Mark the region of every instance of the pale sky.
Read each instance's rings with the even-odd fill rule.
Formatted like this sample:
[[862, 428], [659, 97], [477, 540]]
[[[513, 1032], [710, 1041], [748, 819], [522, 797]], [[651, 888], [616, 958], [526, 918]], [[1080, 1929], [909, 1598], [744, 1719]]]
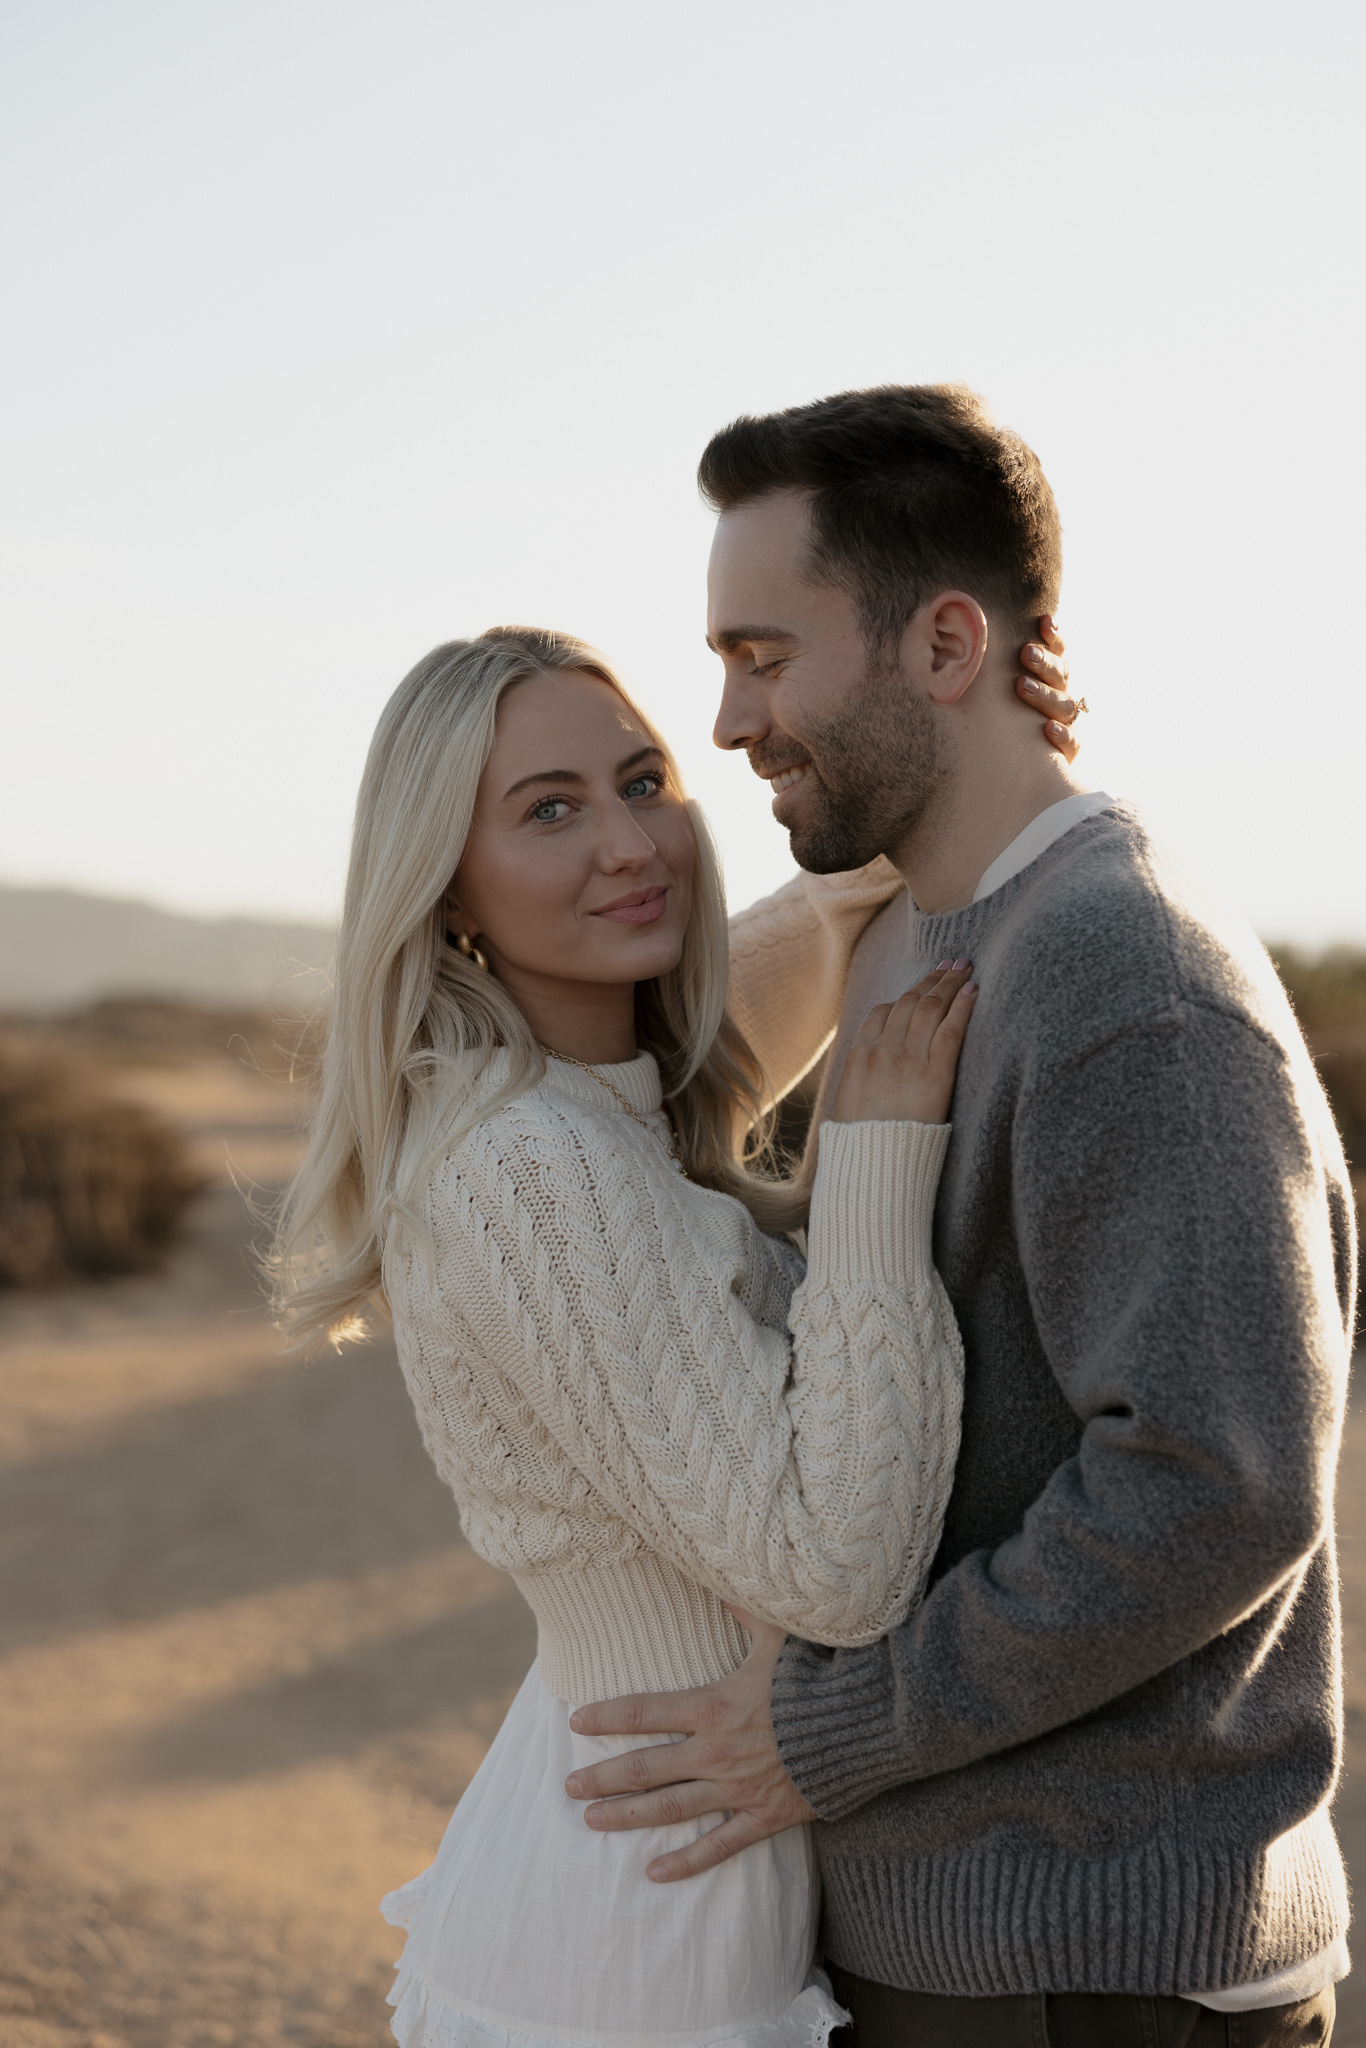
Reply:
[[706, 437], [727, 418], [869, 383], [967, 378], [1039, 452], [1065, 520], [1064, 627], [1091, 712], [1082, 767], [1091, 783], [1130, 797], [1271, 937], [1366, 942], [1366, 688], [1353, 637], [1363, 609], [1363, 8], [1358, 5], [871, 0], [616, 0], [386, 1], [13, 0], [0, 18], [0, 131], [4, 173], [0, 574], [5, 579], [0, 878], [144, 896], [177, 908], [330, 918], [337, 911], [355, 786], [375, 716], [395, 683], [434, 642], [507, 620], [559, 626], [600, 643], [670, 737], [721, 838], [735, 905], [790, 871], [766, 787], [708, 743], [720, 671], [702, 643], [708, 520], [692, 479]]

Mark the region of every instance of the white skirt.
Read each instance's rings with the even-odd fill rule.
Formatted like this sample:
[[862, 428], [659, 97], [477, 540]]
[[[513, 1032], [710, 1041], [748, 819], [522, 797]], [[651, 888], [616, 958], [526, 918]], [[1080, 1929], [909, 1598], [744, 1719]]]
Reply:
[[583, 1738], [569, 1730], [570, 1707], [547, 1691], [534, 1664], [488, 1754], [457, 1807], [432, 1867], [381, 1902], [386, 1919], [409, 1932], [389, 2002], [396, 2007], [391, 2029], [402, 2048], [799, 2048], [824, 2048], [832, 2029], [848, 2021], [813, 1962], [819, 1886], [808, 1828], [795, 1826], [695, 1878], [660, 1886], [643, 1874], [654, 1857], [693, 1841], [722, 1817], [616, 1834], [591, 1831], [563, 1786], [570, 1772], [661, 1738]]

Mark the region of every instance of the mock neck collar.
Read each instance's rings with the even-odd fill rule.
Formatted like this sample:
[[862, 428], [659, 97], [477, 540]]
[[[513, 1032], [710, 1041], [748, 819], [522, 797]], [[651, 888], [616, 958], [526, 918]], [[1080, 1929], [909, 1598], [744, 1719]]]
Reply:
[[546, 1085], [586, 1105], [627, 1114], [610, 1090], [616, 1088], [638, 1114], [644, 1115], [662, 1108], [662, 1089], [657, 1063], [651, 1054], [642, 1051], [631, 1061], [619, 1063], [595, 1063], [590, 1071], [553, 1056], [547, 1057]]

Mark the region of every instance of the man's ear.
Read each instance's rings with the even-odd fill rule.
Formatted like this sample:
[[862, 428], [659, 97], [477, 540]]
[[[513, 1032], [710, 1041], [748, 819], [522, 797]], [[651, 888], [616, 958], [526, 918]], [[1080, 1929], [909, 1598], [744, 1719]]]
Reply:
[[929, 700], [947, 705], [961, 701], [980, 671], [988, 648], [988, 621], [980, 604], [964, 591], [948, 591], [935, 596], [919, 608], [905, 628], [902, 647], [903, 667], [919, 678]]

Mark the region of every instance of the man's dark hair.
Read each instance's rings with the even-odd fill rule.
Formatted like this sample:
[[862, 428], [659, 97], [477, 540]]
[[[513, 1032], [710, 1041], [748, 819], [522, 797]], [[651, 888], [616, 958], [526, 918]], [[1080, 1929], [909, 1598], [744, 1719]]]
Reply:
[[1061, 529], [1052, 493], [1035, 454], [1015, 433], [996, 427], [983, 401], [963, 385], [887, 386], [841, 394], [763, 417], [740, 417], [715, 435], [703, 453], [698, 474], [702, 494], [719, 513], [780, 490], [812, 490], [812, 574], [850, 589], [866, 640], [876, 648], [895, 640], [918, 607], [939, 589], [958, 586], [1029, 634], [1041, 614], [1055, 609], [1061, 578]]

